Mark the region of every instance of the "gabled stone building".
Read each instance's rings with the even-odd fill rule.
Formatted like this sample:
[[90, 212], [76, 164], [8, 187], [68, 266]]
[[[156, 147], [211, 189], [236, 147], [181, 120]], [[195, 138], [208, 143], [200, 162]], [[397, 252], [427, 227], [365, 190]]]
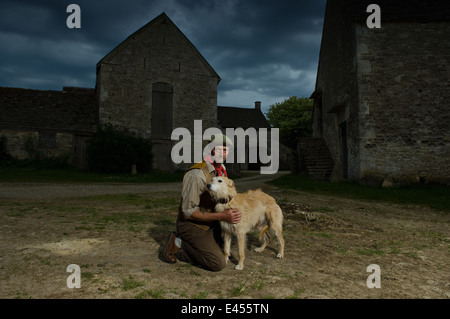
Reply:
[[164, 12], [156, 18], [131, 35], [103, 58], [97, 65], [97, 91], [99, 107], [99, 116], [100, 124], [107, 123], [126, 128], [148, 138], [170, 138], [173, 128], [184, 127], [193, 130], [193, 120], [201, 118], [205, 127], [211, 127], [217, 125], [217, 88], [220, 78], [210, 65], [188, 39], [168, 17]]
[[450, 15], [450, 4], [445, 1], [376, 1], [381, 10], [381, 28], [368, 28], [366, 21], [371, 13], [367, 13], [367, 7], [374, 1], [348, 0], [327, 0], [315, 93], [311, 96], [314, 100], [313, 128], [315, 137], [324, 139], [334, 161], [332, 179], [348, 179], [380, 183], [384, 180], [399, 182], [431, 182], [450, 183]]
[[154, 158], [154, 167], [164, 170], [174, 170], [170, 156], [172, 147], [171, 134], [174, 128], [183, 127], [193, 132], [194, 119], [202, 119], [204, 127], [215, 127], [217, 123], [217, 88], [220, 78], [214, 70], [189, 40], [170, 19], [164, 12], [131, 35], [97, 63], [97, 95], [99, 111], [99, 125], [110, 124], [128, 129], [146, 138], [152, 139]]

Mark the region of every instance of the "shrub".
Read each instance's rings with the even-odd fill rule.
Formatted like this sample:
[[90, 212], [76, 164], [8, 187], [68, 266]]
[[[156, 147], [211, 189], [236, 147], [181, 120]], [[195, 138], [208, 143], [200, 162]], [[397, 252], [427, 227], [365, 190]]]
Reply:
[[0, 136], [0, 166], [2, 166], [6, 165], [10, 163], [12, 159], [12, 157], [9, 153], [7, 147], [7, 138], [4, 136]]
[[132, 165], [137, 165], [138, 172], [150, 172], [152, 165], [152, 158], [151, 145], [150, 141], [135, 135], [128, 131], [117, 129], [109, 125], [98, 130], [97, 132], [90, 140], [87, 147], [87, 157], [90, 169], [97, 172], [114, 173], [125, 173], [130, 172]]

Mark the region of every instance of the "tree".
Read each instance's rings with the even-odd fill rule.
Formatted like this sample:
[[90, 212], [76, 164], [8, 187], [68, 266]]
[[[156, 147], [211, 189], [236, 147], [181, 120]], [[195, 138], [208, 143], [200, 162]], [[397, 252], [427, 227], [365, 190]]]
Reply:
[[312, 117], [313, 101], [308, 98], [301, 98], [294, 96], [292, 96], [282, 102], [271, 105], [266, 113], [267, 118], [272, 127], [275, 127], [279, 128], [280, 143], [281, 143], [293, 149], [296, 149], [296, 145], [300, 137], [312, 137], [312, 125], [311, 121]]

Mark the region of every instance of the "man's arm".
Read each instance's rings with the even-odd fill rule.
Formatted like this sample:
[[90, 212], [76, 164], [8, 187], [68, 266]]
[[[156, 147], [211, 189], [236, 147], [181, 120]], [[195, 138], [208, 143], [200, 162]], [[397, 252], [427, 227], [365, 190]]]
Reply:
[[201, 221], [201, 222], [220, 221], [224, 221], [233, 224], [238, 223], [241, 219], [241, 214], [238, 210], [234, 209], [227, 209], [229, 210], [225, 210], [222, 212], [212, 212], [214, 213], [207, 212], [195, 211], [189, 216], [188, 220]]
[[224, 221], [230, 223], [239, 223], [242, 214], [236, 210], [226, 210], [222, 212], [201, 212], [198, 207], [200, 200], [200, 195], [206, 187], [206, 178], [204, 174], [201, 170], [190, 170], [185, 176], [183, 180], [182, 197], [183, 199], [182, 204], [182, 208], [185, 218], [188, 220], [204, 222], [219, 221]]

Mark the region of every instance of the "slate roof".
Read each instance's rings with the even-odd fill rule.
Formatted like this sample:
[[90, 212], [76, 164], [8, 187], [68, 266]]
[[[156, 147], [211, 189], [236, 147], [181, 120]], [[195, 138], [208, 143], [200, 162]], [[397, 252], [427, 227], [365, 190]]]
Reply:
[[97, 108], [95, 90], [93, 89], [71, 88], [66, 88], [62, 91], [49, 91], [14, 88], [0, 87], [0, 129], [25, 130], [30, 130], [54, 132], [87, 133], [95, 132], [98, 112]]
[[217, 106], [217, 114], [218, 124], [223, 128], [235, 128], [242, 127], [244, 130], [250, 127], [259, 128], [266, 128], [270, 129], [271, 127], [269, 123], [261, 111], [257, 109], [253, 108], [243, 108], [233, 107]]

